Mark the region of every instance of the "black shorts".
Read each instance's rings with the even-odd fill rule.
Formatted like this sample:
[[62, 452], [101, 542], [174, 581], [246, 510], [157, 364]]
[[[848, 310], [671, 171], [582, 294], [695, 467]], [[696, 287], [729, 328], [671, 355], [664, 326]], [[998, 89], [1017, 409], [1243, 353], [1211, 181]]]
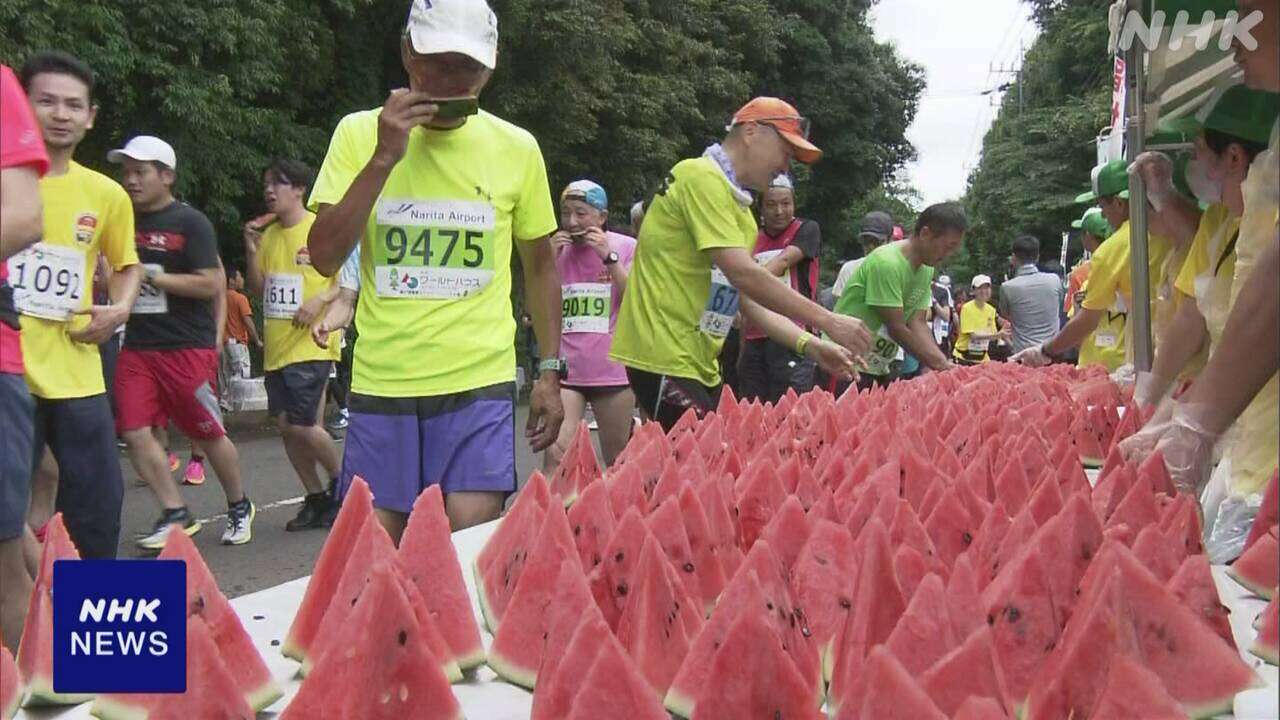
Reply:
[[631, 388], [628, 385], [583, 386], [561, 383], [561, 389], [565, 390], [569, 390], [584, 396], [589, 402], [596, 398], [613, 394]]
[[32, 478], [34, 403], [21, 374], [0, 373], [0, 433], [0, 541], [12, 539], [21, 535], [25, 524]]
[[277, 417], [283, 412], [289, 425], [308, 427], [319, 424], [319, 405], [323, 401], [325, 388], [333, 365], [332, 361], [305, 361], [291, 364], [265, 373], [264, 384], [268, 399], [268, 412], [271, 417]]
[[658, 422], [668, 432], [686, 411], [692, 408], [700, 418], [717, 407], [721, 392], [721, 386], [709, 387], [691, 379], [656, 374], [628, 367], [626, 371], [639, 408], [651, 419]]

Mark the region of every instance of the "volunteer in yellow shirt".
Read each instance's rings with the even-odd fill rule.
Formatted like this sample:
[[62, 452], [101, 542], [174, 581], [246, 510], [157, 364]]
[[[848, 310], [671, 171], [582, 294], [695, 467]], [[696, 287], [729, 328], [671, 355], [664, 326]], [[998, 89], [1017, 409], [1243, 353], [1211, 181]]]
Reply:
[[[289, 532], [331, 525], [338, 505], [332, 493], [340, 473], [340, 459], [334, 441], [321, 426], [327, 383], [341, 347], [336, 337], [326, 349], [311, 341], [310, 328], [337, 294], [337, 278], [321, 276], [312, 266], [306, 240], [316, 217], [303, 205], [314, 178], [310, 168], [296, 160], [276, 160], [264, 173], [264, 197], [268, 210], [274, 216], [263, 229], [251, 223], [244, 228], [249, 290], [261, 297], [264, 318], [265, 380], [269, 414], [276, 419], [290, 460], [307, 494], [297, 515], [284, 526]], [[317, 464], [324, 470], [323, 479], [316, 471]]]
[[997, 309], [989, 303], [992, 293], [992, 282], [990, 277], [984, 274], [979, 274], [972, 279], [973, 300], [963, 305], [960, 311], [960, 321], [957, 340], [953, 353], [954, 358], [962, 364], [972, 365], [989, 361], [988, 350], [990, 343], [1007, 336], [1007, 332], [999, 330]]
[[532, 392], [526, 436], [537, 453], [556, 439], [563, 416], [559, 383], [566, 366], [559, 357], [560, 285], [548, 236], [558, 227], [541, 150], [528, 132], [462, 101], [438, 105], [432, 98], [478, 97], [497, 63], [497, 18], [482, 0], [443, 3], [414, 0], [400, 49], [411, 88], [394, 90], [383, 108], [350, 114], [339, 122], [308, 202], [318, 215], [307, 240], [311, 263], [323, 275], [334, 275], [359, 243], [361, 286], [356, 318], [360, 334], [354, 353], [349, 426], [341, 472], [340, 495], [357, 473], [370, 484], [380, 520], [396, 540], [419, 493], [429, 485], [440, 484], [454, 529], [497, 518], [507, 494], [515, 490], [514, 357], [515, 323], [510, 299], [512, 250], [520, 254], [526, 297], [544, 359]]
[[[48, 445], [59, 465], [60, 479], [57, 506], [83, 558], [115, 558], [118, 543], [123, 490], [112, 410], [106, 396], [98, 344], [109, 339], [128, 318], [143, 274], [135, 248], [134, 219], [129, 197], [118, 183], [73, 161], [73, 154], [94, 120], [93, 73], [82, 61], [64, 53], [43, 53], [32, 56], [22, 68], [21, 76], [50, 156], [50, 171], [39, 181], [44, 217], [43, 241], [8, 259], [8, 275], [21, 319], [21, 343], [27, 383], [35, 400], [34, 466]], [[110, 282], [111, 305], [92, 306], [94, 268], [101, 253], [114, 269]]]
[[819, 340], [772, 310], [827, 333], [847, 347], [861, 353], [870, 348], [870, 336], [860, 320], [831, 313], [781, 282], [751, 256], [757, 235], [750, 190], [761, 192], [796, 159], [812, 164], [822, 153], [807, 140], [807, 122], [794, 107], [776, 98], [755, 98], [736, 112], [724, 142], [710, 146], [701, 157], [682, 161], [674, 167], [649, 207], [638, 242], [633, 268], [617, 322], [610, 358], [624, 365], [642, 411], [669, 429], [688, 408], [701, 415], [717, 405], [721, 381], [717, 357], [740, 309], [768, 337], [814, 360], [836, 374], [848, 376], [852, 359], [832, 343]]
[[1064, 303], [1064, 311], [1068, 318], [1073, 317], [1084, 297], [1084, 290], [1091, 268], [1089, 259], [1104, 240], [1112, 234], [1112, 229], [1098, 207], [1087, 209], [1080, 219], [1072, 222], [1072, 228], [1082, 230], [1081, 243], [1086, 255], [1071, 271], [1068, 282], [1068, 290]]
[[[1100, 365], [1112, 372], [1127, 362], [1128, 311], [1132, 304], [1128, 183], [1127, 162], [1118, 160], [1095, 168], [1092, 174], [1092, 190], [1077, 197], [1078, 202], [1097, 202], [1106, 220], [1116, 231], [1100, 245], [1090, 260], [1090, 272], [1080, 310], [1054, 338], [1037, 347], [1029, 348], [1013, 356], [1012, 361], [1030, 365], [1044, 365], [1075, 347], [1080, 347], [1079, 366]], [[1163, 281], [1161, 271], [1172, 245], [1160, 236], [1150, 235], [1148, 251], [1152, 293]]]

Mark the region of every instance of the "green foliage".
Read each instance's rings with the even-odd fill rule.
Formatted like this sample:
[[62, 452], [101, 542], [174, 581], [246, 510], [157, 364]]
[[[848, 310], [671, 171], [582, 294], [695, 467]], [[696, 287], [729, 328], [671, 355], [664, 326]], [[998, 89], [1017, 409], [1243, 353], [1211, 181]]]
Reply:
[[[1042, 32], [1023, 60], [1025, 110], [1019, 111], [1016, 88], [1006, 94], [999, 115], [984, 138], [981, 161], [970, 177], [965, 202], [972, 226], [964, 249], [946, 264], [961, 283], [980, 271], [998, 276], [1007, 266], [1011, 242], [1015, 236], [1028, 232], [1041, 240], [1043, 259], [1059, 256], [1062, 234], [1085, 209], [1073, 199], [1089, 185], [1089, 176], [1096, 159], [1094, 138], [1108, 122], [1111, 60], [1107, 54], [1107, 2], [1103, 0], [1028, 0]], [[1080, 254], [1077, 238], [1072, 256]]]
[[[499, 66], [483, 98], [486, 109], [531, 130], [542, 146], [554, 188], [578, 177], [594, 177], [608, 188], [620, 223], [633, 200], [649, 195], [673, 164], [719, 139], [732, 112], [754, 94], [774, 94], [794, 101], [813, 121], [813, 140], [827, 152], [823, 163], [800, 173], [800, 212], [821, 222], [830, 247], [842, 252], [855, 233], [856, 217], [915, 153], [905, 136], [923, 88], [923, 73], [873, 37], [867, 17], [869, 0], [493, 0], [500, 28]], [[8, 0], [0, 5], [0, 61], [17, 67], [33, 51], [60, 47], [85, 58], [99, 76], [100, 114], [77, 159], [104, 170], [106, 152], [136, 134], [157, 134], [174, 144], [179, 160], [179, 195], [210, 215], [222, 239], [224, 257], [233, 264], [242, 257], [239, 223], [261, 210], [260, 171], [274, 155], [292, 156], [318, 167], [335, 123], [346, 113], [381, 105], [390, 89], [406, 84], [398, 50], [408, 0], [213, 0], [195, 4], [176, 0]]]

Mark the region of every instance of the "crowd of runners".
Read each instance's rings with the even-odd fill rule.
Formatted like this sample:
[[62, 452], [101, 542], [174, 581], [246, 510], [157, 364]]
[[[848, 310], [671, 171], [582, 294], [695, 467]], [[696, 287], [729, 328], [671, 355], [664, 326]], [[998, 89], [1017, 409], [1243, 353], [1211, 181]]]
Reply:
[[[1177, 189], [1171, 161], [1157, 154], [1095, 168], [1078, 227], [1092, 259], [1065, 278], [1041, 266], [1038, 240], [1019, 236], [997, 295], [991, 276], [979, 274], [959, 293], [935, 270], [961, 247], [968, 225], [963, 209], [953, 202], [927, 206], [907, 228], [879, 210], [861, 219], [858, 249], [826, 288], [820, 280], [820, 225], [797, 215], [791, 164], [819, 161], [806, 118], [783, 99], [756, 97], [727, 119], [724, 138], [676, 165], [622, 223], [611, 223], [608, 190], [590, 179], [575, 179], [553, 196], [540, 148], [532, 134], [475, 106], [497, 62], [498, 20], [483, 0], [414, 1], [400, 45], [410, 87], [392, 91], [382, 107], [342, 118], [316, 172], [298, 159], [279, 159], [261, 170], [264, 214], [243, 225], [244, 267], [224, 266], [213, 226], [200, 210], [174, 197], [179, 155], [163, 138], [140, 135], [107, 154], [115, 179], [76, 162], [76, 148], [93, 127], [98, 93], [92, 69], [69, 53], [44, 51], [3, 72], [3, 239], [0, 271], [0, 618], [10, 647], [19, 635], [48, 497], [86, 558], [112, 558], [118, 552], [123, 491], [118, 442], [158, 505], [156, 524], [134, 540], [141, 550], [158, 551], [169, 532], [202, 529], [185, 504], [166, 439], [170, 424], [192, 440], [194, 463], [183, 476], [202, 483], [204, 457], [222, 486], [228, 508], [222, 543], [249, 544], [256, 512], [235, 444], [226, 436], [219, 390], [247, 373], [249, 346], [262, 347], [268, 408], [306, 496], [288, 530], [326, 527], [355, 475], [369, 481], [379, 518], [397, 542], [418, 493], [439, 483], [455, 529], [496, 518], [516, 484], [515, 443], [526, 441], [552, 471], [589, 408], [607, 465], [624, 448], [638, 415], [669, 428], [684, 412], [713, 410], [726, 381], [742, 396], [769, 402], [792, 390], [866, 388], [1006, 356], [1032, 366], [1070, 359], [1120, 370], [1130, 349], [1129, 173], [1143, 173], [1152, 207], [1151, 272], [1158, 350], [1155, 370], [1138, 378], [1137, 399], [1159, 412], [1126, 450], [1139, 455], [1159, 447], [1189, 491], [1218, 437], [1244, 412], [1228, 448], [1233, 484], [1258, 485], [1276, 468], [1276, 353], [1240, 349], [1275, 346], [1277, 41], [1274, 12], [1261, 25], [1259, 50], [1238, 52], [1247, 82], [1220, 95], [1200, 120], [1187, 179], [1193, 199]], [[322, 423], [344, 329], [358, 327], [347, 383], [339, 384], [347, 430], [341, 453]], [[517, 316], [523, 317], [539, 348], [522, 440], [515, 426]], [[512, 304], [513, 266], [523, 272], [519, 316]], [[243, 290], [262, 302], [261, 337]], [[1247, 282], [1259, 266], [1270, 282]]]

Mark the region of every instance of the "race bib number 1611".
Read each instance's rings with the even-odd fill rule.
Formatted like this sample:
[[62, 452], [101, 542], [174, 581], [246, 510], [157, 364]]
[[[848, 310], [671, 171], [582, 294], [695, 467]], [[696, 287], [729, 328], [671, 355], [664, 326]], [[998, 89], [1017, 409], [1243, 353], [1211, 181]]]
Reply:
[[495, 266], [495, 240], [496, 210], [490, 203], [456, 200], [403, 200], [385, 199], [378, 202], [375, 233], [372, 239], [374, 276], [378, 295], [385, 297], [423, 299], [458, 299], [479, 293], [493, 280]]

